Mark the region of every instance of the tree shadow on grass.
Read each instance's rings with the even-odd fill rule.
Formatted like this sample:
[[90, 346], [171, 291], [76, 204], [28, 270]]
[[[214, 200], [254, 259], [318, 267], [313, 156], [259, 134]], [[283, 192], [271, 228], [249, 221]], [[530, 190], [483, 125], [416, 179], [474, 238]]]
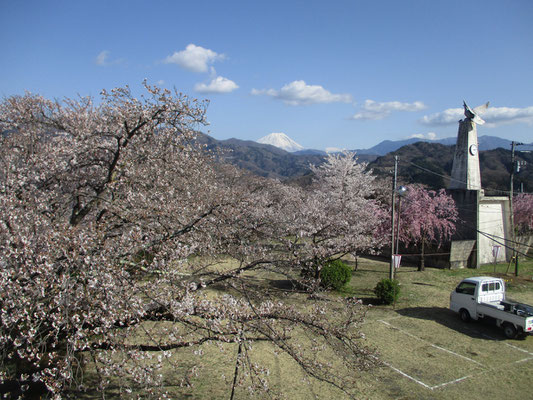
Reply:
[[445, 327], [456, 331], [472, 338], [499, 341], [506, 340], [502, 330], [495, 325], [493, 321], [486, 320], [482, 320], [466, 322], [460, 320], [458, 314], [447, 308], [439, 307], [410, 307], [412, 308], [397, 309], [396, 312], [403, 316], [437, 322]]
[[425, 286], [437, 287], [436, 286], [436, 285], [430, 283], [420, 282], [413, 282], [414, 285]]
[[365, 305], [381, 305], [381, 304], [380, 300], [375, 297], [355, 297], [359, 300]]
[[268, 283], [270, 287], [280, 290], [285, 291], [299, 291], [298, 286], [296, 281], [287, 279], [273, 279], [275, 280], [270, 280]]

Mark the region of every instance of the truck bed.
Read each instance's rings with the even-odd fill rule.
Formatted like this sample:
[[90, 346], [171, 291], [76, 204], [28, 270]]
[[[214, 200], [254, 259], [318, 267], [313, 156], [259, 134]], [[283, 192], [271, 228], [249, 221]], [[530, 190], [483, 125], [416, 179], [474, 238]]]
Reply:
[[508, 299], [500, 302], [504, 309], [504, 310], [512, 313], [516, 315], [527, 317], [533, 316], [533, 307], [527, 304], [517, 302], [510, 299]]
[[478, 316], [483, 317], [491, 317], [503, 322], [508, 321], [525, 328], [527, 317], [533, 317], [533, 307], [529, 305], [509, 300], [503, 300], [496, 302], [487, 302], [479, 303], [477, 309]]

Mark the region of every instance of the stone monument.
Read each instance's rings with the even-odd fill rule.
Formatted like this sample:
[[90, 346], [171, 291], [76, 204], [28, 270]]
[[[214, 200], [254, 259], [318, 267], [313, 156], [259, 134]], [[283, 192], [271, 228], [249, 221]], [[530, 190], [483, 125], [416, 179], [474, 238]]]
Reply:
[[[485, 196], [482, 189], [478, 150], [477, 125], [482, 125], [486, 122], [479, 116], [488, 109], [489, 103], [472, 109], [463, 101], [465, 119], [459, 121], [459, 125], [457, 141], [448, 191], [454, 199], [459, 212], [459, 219], [451, 245], [450, 264], [451, 268], [477, 267], [481, 264], [493, 262], [492, 247], [504, 241], [510, 235], [509, 212], [509, 202], [507, 197], [493, 197]], [[504, 261], [508, 256], [504, 249], [496, 261]]]
[[485, 122], [478, 116], [488, 108], [488, 102], [482, 106], [478, 107], [473, 110], [464, 102], [463, 103], [466, 118], [459, 122], [458, 136], [456, 145], [449, 189], [481, 190], [481, 181], [478, 152], [477, 125], [481, 125]]

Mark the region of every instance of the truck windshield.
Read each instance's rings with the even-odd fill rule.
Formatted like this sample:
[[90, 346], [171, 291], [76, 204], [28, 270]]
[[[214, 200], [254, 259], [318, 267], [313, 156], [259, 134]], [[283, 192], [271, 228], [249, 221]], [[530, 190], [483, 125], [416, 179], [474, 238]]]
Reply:
[[476, 283], [468, 282], [463, 282], [459, 284], [460, 285], [456, 288], [456, 292], [459, 293], [471, 295], [474, 295], [476, 287]]

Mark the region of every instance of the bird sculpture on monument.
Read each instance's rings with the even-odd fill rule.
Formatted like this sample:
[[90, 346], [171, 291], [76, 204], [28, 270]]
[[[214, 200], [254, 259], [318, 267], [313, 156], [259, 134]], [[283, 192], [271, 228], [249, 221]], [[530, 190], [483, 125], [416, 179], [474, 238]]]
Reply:
[[465, 101], [463, 101], [464, 113], [468, 120], [470, 120], [479, 125], [482, 125], [486, 122], [479, 116], [482, 114], [486, 111], [489, 105], [489, 102], [480, 106], [476, 107], [472, 109], [467, 105]]

